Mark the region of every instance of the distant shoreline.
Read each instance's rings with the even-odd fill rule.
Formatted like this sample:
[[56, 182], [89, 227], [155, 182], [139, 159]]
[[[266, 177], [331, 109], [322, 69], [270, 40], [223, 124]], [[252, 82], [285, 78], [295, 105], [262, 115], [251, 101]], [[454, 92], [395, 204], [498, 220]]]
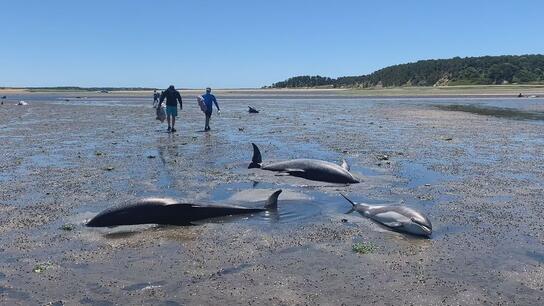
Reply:
[[[282, 95], [330, 95], [360, 97], [436, 97], [492, 96], [516, 96], [520, 93], [526, 97], [535, 96], [544, 97], [544, 85], [472, 85], [468, 86], [415, 87], [373, 88], [362, 89], [336, 88], [303, 88], [267, 89], [254, 88], [240, 89], [215, 89], [214, 92], [220, 95], [252, 94], [259, 95], [277, 94]], [[0, 88], [0, 96], [18, 94], [43, 94], [47, 93], [51, 94], [56, 93], [69, 95], [73, 94], [90, 95], [148, 95], [152, 93], [153, 89], [127, 89], [123, 88], [119, 89], [110, 88], [109, 90], [90, 90], [85, 88], [77, 89], [62, 89], [51, 87], [53, 88]], [[199, 95], [204, 89], [185, 89], [181, 88], [182, 93]]]

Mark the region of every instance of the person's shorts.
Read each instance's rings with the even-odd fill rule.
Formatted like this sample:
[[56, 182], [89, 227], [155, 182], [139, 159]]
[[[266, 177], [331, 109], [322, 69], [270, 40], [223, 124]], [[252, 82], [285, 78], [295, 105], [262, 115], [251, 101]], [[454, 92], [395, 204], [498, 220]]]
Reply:
[[166, 106], [166, 114], [172, 116], [176, 117], [178, 116], [177, 107], [178, 106]]

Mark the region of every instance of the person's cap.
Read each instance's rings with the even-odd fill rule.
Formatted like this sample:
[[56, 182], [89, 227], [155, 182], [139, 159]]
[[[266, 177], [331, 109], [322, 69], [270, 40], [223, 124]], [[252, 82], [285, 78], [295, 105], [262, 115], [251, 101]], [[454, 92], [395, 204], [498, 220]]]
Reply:
[[211, 90], [210, 86], [209, 88], [208, 86], [206, 89], [207, 92], [210, 92]]
[[170, 89], [174, 89], [174, 85], [170, 85], [169, 87]]

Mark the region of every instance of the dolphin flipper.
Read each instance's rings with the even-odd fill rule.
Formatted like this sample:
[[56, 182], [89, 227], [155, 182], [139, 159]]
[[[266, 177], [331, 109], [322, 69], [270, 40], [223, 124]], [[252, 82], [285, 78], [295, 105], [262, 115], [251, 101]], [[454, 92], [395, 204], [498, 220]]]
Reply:
[[374, 215], [370, 218], [389, 227], [394, 228], [402, 227], [402, 222], [406, 222], [409, 221], [409, 218], [397, 212], [393, 211], [388, 211], [386, 212], [378, 213]]
[[286, 173], [292, 176], [299, 177], [304, 177], [304, 175], [306, 172], [305, 170], [301, 169], [286, 169], [281, 173]]
[[261, 168], [262, 158], [259, 148], [253, 143], [252, 142], [253, 150], [253, 154], [252, 161], [248, 167], [249, 169], [254, 168]]
[[399, 222], [380, 222], [386, 226], [390, 227], [391, 228], [397, 228], [402, 226], [403, 225]]
[[276, 210], [277, 208], [277, 204], [278, 198], [280, 194], [283, 191], [280, 189], [276, 191], [267, 199], [267, 201], [265, 205], [265, 209], [270, 210]]
[[276, 176], [287, 176], [291, 175], [287, 172], [278, 172], [278, 173], [274, 175]]

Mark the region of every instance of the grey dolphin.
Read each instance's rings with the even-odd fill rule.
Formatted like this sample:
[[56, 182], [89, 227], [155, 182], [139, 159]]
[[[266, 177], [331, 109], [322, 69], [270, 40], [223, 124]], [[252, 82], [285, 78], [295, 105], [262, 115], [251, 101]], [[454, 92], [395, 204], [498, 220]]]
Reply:
[[414, 235], [429, 237], [432, 233], [432, 225], [427, 216], [408, 207], [399, 205], [372, 205], [353, 202], [343, 194], [340, 194], [353, 205], [352, 210], [358, 211], [362, 215], [375, 221], [396, 231], [408, 233]]
[[110, 208], [100, 213], [92, 219], [86, 225], [89, 227], [111, 227], [123, 225], [151, 224], [172, 225], [191, 225], [191, 222], [195, 221], [224, 216], [255, 213], [265, 211], [273, 211], [277, 209], [277, 203], [278, 197], [282, 190], [277, 190], [266, 200], [263, 208], [251, 208], [228, 205], [204, 205], [189, 203], [172, 203], [165, 199], [152, 199], [142, 200], [136, 203]]
[[260, 112], [256, 109], [250, 106], [248, 106], [249, 110], [247, 111], [250, 113], [258, 113]]
[[264, 166], [262, 166], [262, 157], [260, 151], [256, 145], [252, 143], [254, 152], [253, 153], [252, 161], [248, 168], [260, 168], [264, 170], [275, 171], [289, 174], [293, 176], [300, 177], [312, 180], [336, 183], [360, 183], [349, 171], [349, 167], [346, 161], [344, 160], [341, 166], [327, 161], [312, 159], [296, 159], [272, 163]]

